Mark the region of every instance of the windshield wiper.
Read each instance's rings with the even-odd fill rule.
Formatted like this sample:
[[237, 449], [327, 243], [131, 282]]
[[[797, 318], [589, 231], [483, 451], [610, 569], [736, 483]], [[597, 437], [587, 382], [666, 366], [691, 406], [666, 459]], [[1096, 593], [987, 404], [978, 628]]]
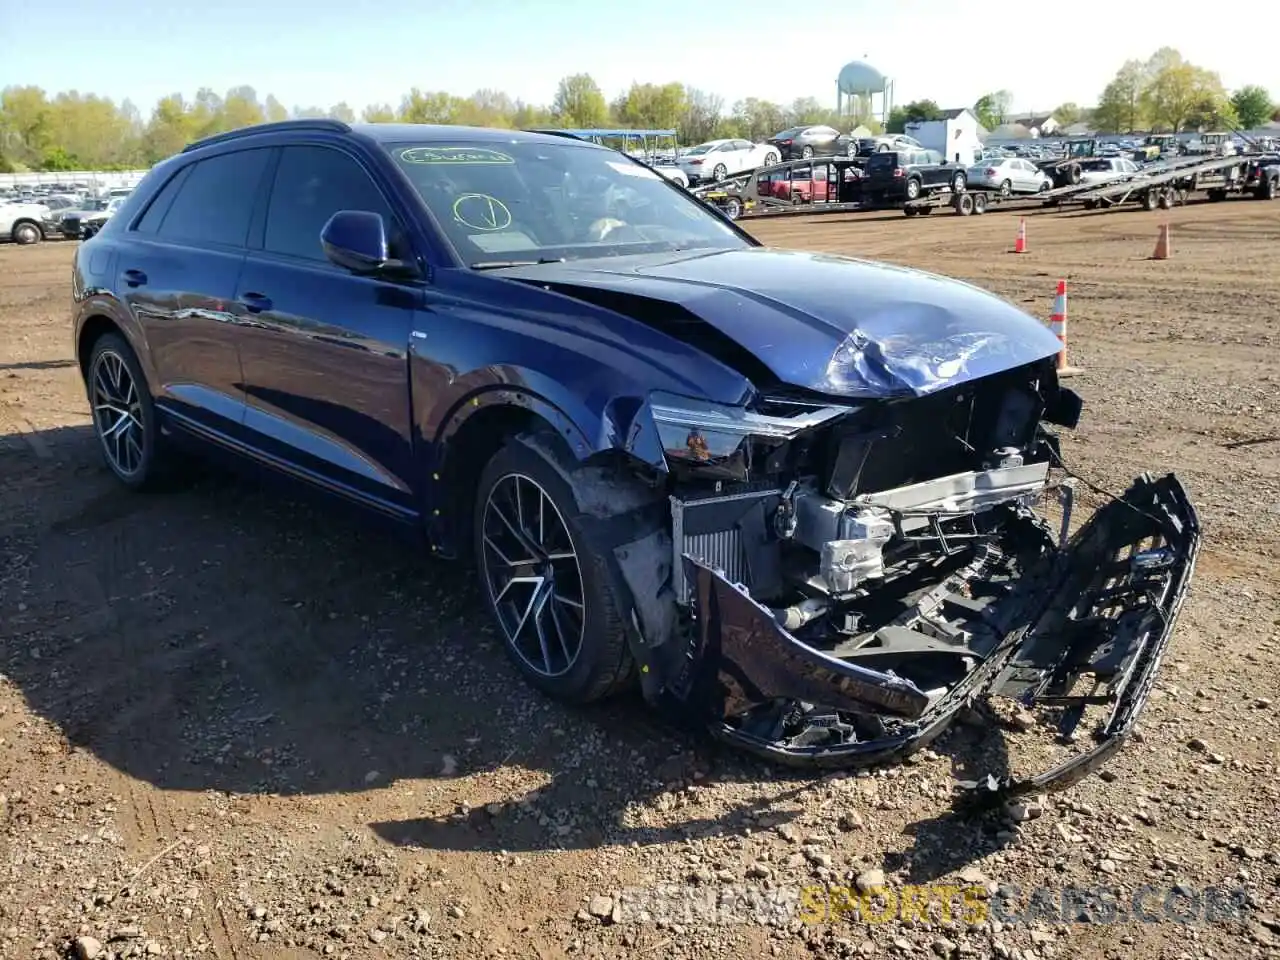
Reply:
[[562, 257], [545, 257], [540, 259], [512, 260], [500, 260], [482, 261], [471, 264], [471, 269], [480, 270], [497, 269], [565, 262], [566, 258]]

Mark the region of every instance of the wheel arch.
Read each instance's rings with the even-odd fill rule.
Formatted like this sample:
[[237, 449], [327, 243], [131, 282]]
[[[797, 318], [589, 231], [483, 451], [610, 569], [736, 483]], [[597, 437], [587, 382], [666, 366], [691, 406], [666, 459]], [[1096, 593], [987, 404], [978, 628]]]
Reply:
[[77, 334], [76, 345], [76, 358], [83, 379], [88, 377], [88, 363], [95, 345], [105, 335], [115, 333], [128, 338], [121, 326], [111, 317], [104, 313], [92, 313], [84, 319]]
[[652, 476], [665, 471], [665, 459], [646, 415], [646, 405], [640, 398], [614, 397], [598, 413], [564, 404], [531, 389], [502, 385], [475, 391], [453, 406], [434, 438], [430, 480], [434, 504], [428, 533], [435, 549], [449, 556], [468, 554], [470, 547], [467, 531], [479, 477], [486, 463], [511, 438], [534, 435], [561, 466], [624, 464]]

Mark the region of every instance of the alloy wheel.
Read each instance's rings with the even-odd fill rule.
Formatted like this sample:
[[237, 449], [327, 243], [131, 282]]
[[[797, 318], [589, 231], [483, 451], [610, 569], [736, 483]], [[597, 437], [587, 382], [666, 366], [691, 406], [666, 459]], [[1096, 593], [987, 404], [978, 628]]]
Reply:
[[134, 477], [143, 467], [145, 443], [145, 430], [139, 389], [123, 357], [112, 350], [105, 350], [97, 356], [92, 373], [92, 407], [96, 430], [110, 464], [122, 477]]
[[533, 672], [548, 678], [562, 676], [574, 667], [581, 652], [585, 628], [584, 588], [581, 570], [570, 532], [551, 497], [538, 482], [524, 474], [507, 474], [493, 484], [485, 504], [482, 524], [483, 546], [482, 569], [493, 607], [510, 647]]

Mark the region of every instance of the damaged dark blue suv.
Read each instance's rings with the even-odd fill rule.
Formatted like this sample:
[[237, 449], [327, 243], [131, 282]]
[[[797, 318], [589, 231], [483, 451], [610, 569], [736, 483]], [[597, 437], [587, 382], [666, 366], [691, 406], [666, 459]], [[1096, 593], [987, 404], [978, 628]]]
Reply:
[[716, 212], [630, 157], [568, 137], [497, 130], [305, 120], [253, 127], [198, 142], [155, 167], [100, 233], [77, 249], [74, 271], [74, 343], [107, 465], [128, 486], [150, 487], [196, 443], [240, 456], [421, 531], [433, 553], [470, 560], [516, 665], [535, 686], [570, 701], [592, 701], [638, 681], [647, 699], [737, 745], [784, 762], [836, 766], [902, 755], [940, 733], [961, 709], [993, 694], [1018, 698], [1052, 716], [1063, 734], [1088, 730], [1097, 741], [1036, 779], [995, 777], [986, 784], [1005, 793], [1065, 784], [1096, 766], [1121, 743], [1146, 700], [1191, 576], [1199, 537], [1195, 514], [1176, 477], [1142, 477], [1080, 526], [1043, 509], [1070, 499], [1053, 427], [1073, 428], [1082, 404], [1056, 377], [1057, 340], [1039, 321], [966, 283], [855, 259], [766, 249]]

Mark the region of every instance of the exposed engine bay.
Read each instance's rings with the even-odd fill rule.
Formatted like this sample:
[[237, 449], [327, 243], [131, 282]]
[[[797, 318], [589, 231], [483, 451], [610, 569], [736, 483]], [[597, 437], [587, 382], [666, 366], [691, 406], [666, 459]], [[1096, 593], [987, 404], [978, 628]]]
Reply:
[[[1198, 541], [1195, 514], [1175, 478], [1140, 478], [1125, 497], [1110, 502], [1072, 536], [1072, 487], [1054, 476], [1062, 465], [1058, 442], [1046, 425], [1076, 426], [1082, 403], [1059, 385], [1051, 358], [922, 396], [832, 405], [806, 397], [771, 396], [734, 421], [720, 411], [654, 406], [653, 414], [673, 469], [671, 567], [676, 600], [690, 615], [689, 629], [664, 659], [664, 694], [702, 710], [719, 736], [764, 755], [790, 762], [839, 765], [909, 752], [939, 734], [959, 709], [992, 692], [1061, 708], [1061, 735], [1072, 738], [1088, 705], [1115, 704], [1095, 750], [1034, 788], [1065, 785], [1101, 762], [1123, 739], [1144, 699], [1190, 576]], [[1032, 787], [1032, 783], [991, 785], [1005, 793]], [[1056, 524], [1040, 508], [1055, 504]]]

